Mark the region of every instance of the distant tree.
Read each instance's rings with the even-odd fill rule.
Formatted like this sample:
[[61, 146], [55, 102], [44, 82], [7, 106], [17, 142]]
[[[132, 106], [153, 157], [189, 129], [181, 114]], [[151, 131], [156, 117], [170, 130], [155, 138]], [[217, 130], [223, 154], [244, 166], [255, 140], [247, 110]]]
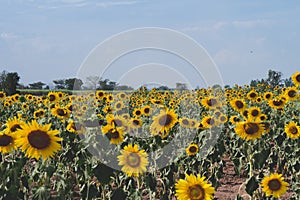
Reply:
[[186, 83], [176, 83], [176, 89], [179, 90], [187, 90], [187, 86]]
[[50, 88], [49, 84], [48, 86], [47, 84], [44, 89], [47, 90], [51, 89]]
[[43, 89], [43, 86], [47, 85], [46, 84], [42, 82], [38, 81], [40, 82], [37, 82], [29, 84], [29, 88], [32, 89]]
[[61, 79], [57, 80], [53, 80], [53, 82], [55, 85], [55, 89], [66, 89], [65, 80], [66, 79]]
[[274, 88], [277, 85], [282, 86], [282, 80], [283, 82], [282, 78], [281, 80], [282, 74], [283, 73], [272, 70], [269, 70], [268, 73], [268, 78], [265, 80], [267, 84]]
[[118, 90], [133, 90], [135, 89], [131, 87], [126, 85], [118, 85], [113, 89]]
[[66, 79], [65, 82], [66, 89], [71, 90], [80, 90], [82, 85], [83, 85], [83, 81], [81, 79], [73, 78], [68, 78], [70, 79]]
[[83, 85], [83, 88], [88, 89], [96, 89], [98, 86], [99, 78], [100, 80], [99, 76], [88, 76], [86, 79], [86, 80]]
[[165, 86], [161, 86], [156, 89], [158, 90], [169, 90], [169, 87]]
[[17, 72], [9, 72], [3, 71], [0, 76], [0, 86], [1, 90], [4, 90], [8, 95], [12, 95], [16, 93], [17, 93], [17, 89], [16, 91], [20, 78], [20, 77]]
[[283, 80], [285, 87], [289, 87], [293, 86], [293, 83], [291, 77], [287, 78]]
[[116, 89], [114, 88], [118, 85], [117, 84], [115, 81], [111, 81], [108, 79], [103, 79], [105, 80], [100, 79], [98, 82], [99, 86], [97, 89], [106, 90], [111, 90]]

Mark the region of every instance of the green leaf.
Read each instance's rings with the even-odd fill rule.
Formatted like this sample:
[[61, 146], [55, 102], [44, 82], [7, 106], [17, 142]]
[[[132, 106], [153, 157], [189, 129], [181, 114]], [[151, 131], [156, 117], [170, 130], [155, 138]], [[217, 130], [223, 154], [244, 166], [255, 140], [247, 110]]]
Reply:
[[270, 154], [270, 149], [267, 149], [263, 150], [260, 152], [254, 154], [253, 157], [254, 161], [254, 165], [256, 169], [261, 169], [264, 165]]
[[122, 188], [119, 188], [117, 189], [112, 193], [111, 198], [113, 200], [126, 200], [127, 196], [127, 195], [123, 190]]
[[146, 184], [150, 189], [151, 191], [155, 191], [156, 185], [157, 184], [156, 180], [151, 173], [147, 173], [145, 179]]
[[113, 169], [109, 167], [102, 163], [99, 163], [93, 170], [94, 175], [96, 176], [99, 181], [103, 184], [107, 184], [109, 183], [111, 179], [110, 177], [113, 176]]
[[258, 182], [254, 176], [252, 176], [252, 177], [248, 179], [246, 183], [246, 187], [245, 189], [248, 194], [252, 196], [254, 191], [259, 187], [259, 183]]

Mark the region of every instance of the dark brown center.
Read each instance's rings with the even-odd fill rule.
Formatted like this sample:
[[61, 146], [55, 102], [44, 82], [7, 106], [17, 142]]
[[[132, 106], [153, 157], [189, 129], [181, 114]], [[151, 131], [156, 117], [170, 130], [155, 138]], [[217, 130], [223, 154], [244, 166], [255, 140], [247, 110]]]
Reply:
[[293, 126], [289, 128], [289, 132], [293, 134], [297, 134], [298, 132], [298, 131], [297, 127]]
[[235, 104], [236, 105], [238, 109], [240, 109], [244, 107], [244, 103], [240, 101], [236, 101]]
[[31, 146], [37, 149], [44, 149], [50, 146], [51, 141], [49, 136], [46, 132], [39, 130], [33, 130], [35, 131], [31, 131], [28, 135], [28, 140]]
[[208, 100], [207, 103], [209, 106], [213, 106], [217, 104], [217, 100], [212, 98]]
[[132, 152], [128, 155], [127, 159], [127, 163], [130, 167], [135, 168], [140, 166], [141, 159], [139, 155], [136, 153]]
[[55, 95], [52, 95], [52, 93], [49, 97], [50, 102], [51, 101], [54, 101], [55, 99]]
[[189, 189], [189, 196], [191, 200], [203, 200], [205, 196], [205, 192], [203, 188], [199, 185], [192, 185], [194, 186], [190, 186]]
[[268, 187], [271, 189], [269, 190], [276, 191], [280, 190], [281, 186], [281, 182], [277, 179], [273, 179], [268, 182]]
[[259, 127], [258, 124], [250, 122], [245, 124], [244, 123], [244, 128], [245, 132], [249, 135], [252, 135], [258, 132], [259, 131]]
[[0, 147], [3, 147], [7, 146], [12, 143], [13, 140], [12, 137], [4, 134], [5, 135], [1, 135], [0, 138]]
[[288, 93], [288, 96], [291, 97], [295, 97], [296, 95], [296, 91], [292, 90], [291, 89]]
[[197, 152], [197, 148], [195, 146], [191, 146], [189, 149], [190, 152], [192, 153], [196, 153]]
[[159, 118], [159, 125], [163, 126], [167, 126], [171, 124], [172, 120], [172, 116], [168, 114], [166, 114], [162, 116]]
[[13, 125], [10, 129], [11, 132], [14, 132], [18, 130], [16, 129], [21, 129], [21, 126], [18, 124]]

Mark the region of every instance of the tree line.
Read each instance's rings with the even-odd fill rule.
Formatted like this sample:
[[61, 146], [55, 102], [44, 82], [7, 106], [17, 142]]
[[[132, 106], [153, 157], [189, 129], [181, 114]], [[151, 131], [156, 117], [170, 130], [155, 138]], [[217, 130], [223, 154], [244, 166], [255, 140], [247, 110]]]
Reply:
[[91, 76], [87, 77], [85, 81], [77, 78], [70, 78], [53, 80], [54, 88], [50, 88], [50, 86], [45, 83], [40, 81], [31, 83], [27, 85], [21, 84], [19, 82], [21, 77], [19, 76], [17, 72], [8, 72], [3, 70], [0, 75], [0, 91], [5, 91], [9, 95], [16, 94], [18, 89], [24, 89], [47, 90], [52, 89], [63, 90], [61, 89], [70, 90], [88, 90], [92, 89], [93, 90], [97, 89], [108, 90], [133, 90], [133, 88], [129, 86], [125, 85], [120, 85], [116, 82], [108, 79], [104, 79], [98, 76]]
[[[85, 81], [77, 78], [73, 78], [61, 79], [53, 80], [54, 88], [60, 90], [64, 89], [69, 90], [95, 90], [99, 89], [104, 90], [133, 90], [133, 88], [129, 86], [125, 85], [120, 85], [116, 82], [108, 79], [104, 79], [98, 76], [88, 76]], [[0, 91], [5, 91], [9, 95], [17, 93], [17, 89], [27, 89], [46, 90], [53, 89], [48, 85], [40, 81], [31, 83], [27, 85], [19, 84], [20, 77], [17, 72], [8, 72], [4, 70], [0, 75]], [[269, 85], [273, 88], [278, 85], [279, 86], [292, 86], [292, 82], [291, 78], [282, 79], [282, 73], [274, 70], [269, 70], [268, 73], [267, 78], [253, 80], [250, 82], [250, 86], [255, 86], [258, 84], [264, 84]], [[183, 86], [186, 90], [186, 85], [179, 83], [177, 83], [176, 88], [181, 90]], [[170, 89], [166, 86], [161, 86], [156, 89], [165, 90]], [[226, 85], [225, 88], [230, 87], [229, 85]]]

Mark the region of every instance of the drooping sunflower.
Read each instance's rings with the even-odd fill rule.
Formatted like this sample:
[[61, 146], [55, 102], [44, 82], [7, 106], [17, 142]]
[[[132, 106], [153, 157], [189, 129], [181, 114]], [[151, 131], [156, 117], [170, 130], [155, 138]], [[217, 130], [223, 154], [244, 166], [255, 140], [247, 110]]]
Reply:
[[202, 125], [206, 128], [210, 128], [215, 127], [219, 125], [219, 123], [218, 119], [209, 115], [207, 116], [206, 116], [202, 119], [201, 124], [204, 124]]
[[268, 102], [268, 103], [270, 107], [278, 110], [282, 110], [284, 108], [286, 101], [282, 98], [275, 98], [277, 99], [273, 99], [269, 101]]
[[39, 159], [41, 157], [45, 160], [49, 158], [54, 156], [55, 153], [61, 149], [61, 145], [57, 142], [62, 141], [62, 138], [56, 136], [60, 133], [58, 130], [50, 130], [51, 126], [51, 122], [50, 124], [43, 125], [39, 124], [34, 120], [32, 122], [21, 126], [22, 129], [20, 129], [16, 131], [16, 135], [18, 135], [18, 137], [15, 142], [25, 154], [27, 157]]
[[139, 118], [131, 118], [130, 121], [130, 127], [134, 129], [140, 128], [142, 125], [142, 120]]
[[189, 145], [186, 149], [186, 153], [190, 156], [196, 155], [198, 153], [199, 149], [198, 145], [193, 143]]
[[139, 148], [137, 144], [134, 145], [130, 144], [126, 146], [125, 146], [123, 150], [119, 151], [121, 152], [121, 155], [118, 156], [118, 161], [119, 161], [118, 165], [123, 167], [120, 169], [129, 176], [138, 176], [145, 172], [146, 172], [146, 168], [149, 164], [148, 157], [147, 153], [143, 150], [139, 150]]
[[264, 128], [262, 124], [261, 123], [249, 120], [245, 121], [242, 121], [237, 123], [235, 130], [236, 134], [240, 136], [242, 139], [249, 140], [253, 140], [257, 139], [261, 137], [264, 131]]
[[78, 122], [75, 123], [74, 120], [70, 120], [70, 121], [67, 126], [66, 129], [68, 131], [72, 133], [79, 134], [85, 133], [86, 129], [86, 127], [82, 124]]
[[294, 84], [294, 85], [299, 87], [300, 85], [300, 72], [295, 72], [297, 73], [294, 73], [291, 77]]
[[12, 133], [16, 132], [17, 130], [22, 129], [21, 126], [26, 124], [24, 123], [26, 122], [24, 122], [20, 120], [15, 116], [14, 118], [11, 118], [7, 120], [6, 125], [6, 131]]
[[167, 109], [165, 110], [161, 110], [159, 115], [155, 116], [153, 116], [153, 122], [151, 126], [155, 129], [162, 133], [164, 132], [168, 133], [173, 126], [177, 123], [178, 119], [177, 120], [177, 115], [174, 110], [171, 110]]
[[205, 180], [206, 177], [201, 177], [199, 174], [196, 176], [192, 174], [190, 175], [186, 174], [186, 180], [182, 179], [181, 179], [175, 184], [176, 192], [175, 196], [178, 197], [178, 200], [211, 200], [213, 199], [213, 195], [215, 191], [214, 187]]
[[266, 196], [272, 196], [276, 198], [278, 198], [282, 195], [285, 194], [289, 185], [286, 181], [285, 183], [283, 176], [282, 178], [282, 174], [280, 174], [274, 173], [276, 174], [272, 174], [269, 176], [265, 176], [262, 181], [261, 183], [263, 192], [267, 193], [266, 194]]
[[289, 137], [293, 139], [296, 139], [300, 137], [300, 127], [295, 122], [291, 121], [290, 123], [285, 126], [285, 132], [287, 135]]
[[102, 127], [102, 133], [106, 135], [109, 138], [110, 142], [110, 143], [115, 144], [117, 145], [122, 143], [124, 139], [124, 136], [125, 132], [124, 131], [124, 127], [117, 127], [113, 125], [107, 125]]
[[2, 131], [4, 132], [0, 132], [0, 153], [5, 154], [10, 152], [15, 149], [16, 149], [16, 146], [15, 141], [16, 137], [14, 133], [8, 132]]

